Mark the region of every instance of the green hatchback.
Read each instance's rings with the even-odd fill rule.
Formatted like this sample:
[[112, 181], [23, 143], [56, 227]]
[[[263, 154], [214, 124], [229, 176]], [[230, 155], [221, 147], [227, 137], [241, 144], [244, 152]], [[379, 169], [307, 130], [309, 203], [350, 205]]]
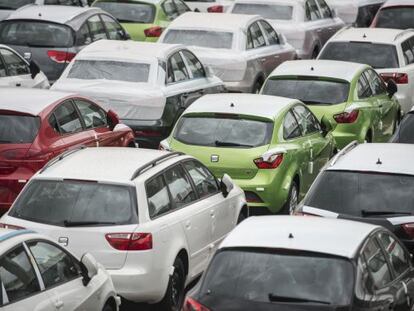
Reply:
[[323, 116], [328, 118], [331, 123], [335, 125], [334, 137], [338, 148], [341, 149], [355, 139], [359, 142], [384, 142], [390, 139], [397, 127], [401, 116], [401, 111], [399, 103], [393, 96], [397, 91], [397, 85], [392, 81], [386, 84], [373, 68], [367, 65], [348, 62], [324, 60], [305, 60], [301, 61], [288, 61], [279, 66], [270, 74], [261, 91], [262, 94], [268, 95], [281, 96], [298, 99], [305, 103], [320, 121]]
[[96, 0], [92, 6], [101, 8], [114, 16], [128, 32], [133, 40], [138, 41], [143, 41], [156, 42], [164, 29], [168, 26], [170, 22], [180, 15], [191, 10], [182, 0], [103, 0]]
[[300, 101], [286, 98], [251, 94], [219, 94], [203, 96], [192, 104], [181, 116], [170, 136], [160, 144], [161, 149], [180, 151], [196, 157], [212, 171], [218, 179], [226, 173], [231, 176], [235, 183], [244, 190], [249, 207], [249, 215], [260, 215], [272, 213], [289, 213], [307, 191], [321, 168], [325, 165], [335, 151], [334, 139], [331, 133], [331, 124], [324, 117], [322, 125], [309, 109]]

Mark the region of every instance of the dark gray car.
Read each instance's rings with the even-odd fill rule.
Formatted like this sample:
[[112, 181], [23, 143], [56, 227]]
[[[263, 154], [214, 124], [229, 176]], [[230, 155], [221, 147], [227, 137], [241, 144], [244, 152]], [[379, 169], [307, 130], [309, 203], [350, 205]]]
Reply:
[[58, 79], [67, 65], [82, 48], [91, 43], [100, 39], [127, 40], [129, 36], [119, 23], [109, 14], [98, 8], [90, 8], [48, 5], [49, 6], [28, 5], [14, 12], [5, 20], [0, 23], [0, 43], [10, 46], [27, 59], [33, 59], [48, 78], [51, 83]]

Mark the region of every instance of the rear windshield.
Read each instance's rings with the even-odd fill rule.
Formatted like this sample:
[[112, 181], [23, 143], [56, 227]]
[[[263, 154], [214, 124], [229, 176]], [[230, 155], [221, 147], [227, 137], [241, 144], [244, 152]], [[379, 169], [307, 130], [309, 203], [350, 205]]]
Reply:
[[269, 122], [238, 118], [214, 117], [184, 117], [180, 120], [174, 135], [175, 139], [186, 144], [205, 146], [232, 147], [256, 147], [269, 144], [272, 136], [273, 128], [273, 122]]
[[91, 60], [76, 60], [73, 65], [68, 75], [68, 78], [93, 80], [96, 79], [112, 80], [132, 82], [147, 82], [149, 76], [150, 66], [149, 64], [126, 62], [111, 61]]
[[93, 6], [101, 8], [112, 15], [121, 23], [153, 23], [155, 16], [155, 6], [151, 4], [141, 3], [133, 1], [134, 2], [122, 1], [108, 1], [104, 2], [96, 2]]
[[137, 222], [135, 200], [132, 189], [127, 186], [123, 186], [104, 184], [94, 182], [72, 181], [67, 180], [63, 181], [45, 181], [35, 180], [29, 184], [23, 193], [15, 203], [14, 208], [10, 211], [10, 216], [36, 222], [60, 226], [105, 225], [115, 225], [132, 224]]
[[303, 79], [299, 78], [293, 79], [286, 79], [278, 78], [276, 79], [269, 79], [264, 86], [262, 93], [268, 95], [279, 96], [298, 99], [307, 104], [339, 104], [347, 101], [350, 87], [349, 83], [314, 79]]
[[304, 201], [305, 205], [330, 211], [337, 213], [360, 217], [372, 216], [390, 213], [407, 213], [410, 215], [414, 213], [414, 197], [411, 192], [414, 188], [414, 178], [413, 176], [364, 172], [328, 171], [322, 173], [313, 186]]
[[209, 48], [226, 49], [231, 49], [233, 42], [233, 33], [229, 32], [206, 31], [202, 30], [168, 30], [163, 41], [165, 43], [183, 44], [190, 46], [197, 46]]
[[15, 10], [21, 7], [26, 5], [35, 3], [35, 0], [0, 0], [0, 10]]
[[216, 297], [267, 303], [273, 302], [294, 303], [306, 303], [342, 305], [349, 305], [352, 293], [353, 281], [353, 265], [347, 260], [336, 257], [325, 257], [319, 254], [305, 253], [293, 253], [278, 251], [255, 249], [253, 250], [226, 250], [218, 253], [213, 259], [201, 288], [200, 296], [208, 295], [212, 301]]
[[0, 113], [0, 144], [11, 144], [32, 143], [37, 135], [41, 123], [39, 117], [31, 116], [13, 115]]
[[400, 143], [414, 144], [414, 113], [410, 113], [405, 116], [400, 125], [391, 142]]
[[74, 36], [72, 30], [66, 26], [53, 23], [30, 21], [14, 20], [12, 21], [5, 21], [0, 24], [0, 43], [5, 44], [26, 46], [39, 47], [69, 47], [73, 46], [74, 40]]
[[384, 68], [399, 68], [398, 62], [397, 51], [393, 45], [356, 42], [330, 42], [322, 52], [322, 54], [317, 58], [322, 59], [345, 61], [367, 64], [377, 69]]
[[266, 19], [288, 20], [292, 20], [293, 6], [283, 5], [259, 4], [235, 4], [234, 9], [233, 7], [232, 13], [240, 14], [255, 15], [259, 15]]
[[378, 16], [377, 22], [375, 27], [382, 28], [405, 29], [414, 28], [414, 6], [403, 7], [399, 6], [399, 7], [386, 8], [381, 10]]

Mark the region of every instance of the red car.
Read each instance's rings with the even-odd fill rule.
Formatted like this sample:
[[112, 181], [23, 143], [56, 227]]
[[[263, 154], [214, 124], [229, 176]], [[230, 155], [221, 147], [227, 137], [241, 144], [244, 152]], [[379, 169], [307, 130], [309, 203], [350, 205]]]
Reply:
[[388, 0], [379, 10], [376, 15], [370, 27], [377, 28], [407, 29], [414, 28], [414, 4], [413, 0]]
[[133, 132], [130, 128], [119, 123], [117, 115], [111, 109], [107, 112], [91, 100], [72, 94], [44, 90], [28, 89], [18, 89], [0, 88], [0, 150], [0, 215], [6, 212], [31, 176], [40, 169], [50, 160], [65, 151], [69, 149], [81, 146], [93, 147], [106, 146], [135, 147]]

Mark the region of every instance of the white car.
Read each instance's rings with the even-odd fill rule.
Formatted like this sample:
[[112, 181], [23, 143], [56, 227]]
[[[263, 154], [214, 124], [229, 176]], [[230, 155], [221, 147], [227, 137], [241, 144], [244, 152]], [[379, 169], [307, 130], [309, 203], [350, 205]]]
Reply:
[[353, 25], [357, 27], [369, 27], [378, 10], [381, 6], [386, 0], [326, 0], [331, 7], [336, 10], [338, 15], [345, 23], [349, 25]]
[[37, 88], [41, 88], [45, 89], [50, 87], [48, 79], [45, 75], [33, 61], [29, 62], [19, 55], [16, 51], [5, 45], [0, 44], [0, 87], [16, 87]]
[[341, 19], [336, 17], [335, 13], [327, 4], [324, 0], [236, 0], [229, 10], [230, 13], [243, 14], [257, 14], [263, 17], [271, 24], [273, 28], [284, 34], [288, 42], [296, 48], [298, 58], [304, 59], [315, 58], [327, 40], [345, 25]]
[[33, 231], [18, 228], [12, 229], [1, 223], [0, 236], [0, 310], [5, 311], [19, 311], [32, 310], [41, 311], [62, 310], [117, 311], [121, 301], [115, 292], [113, 284], [109, 275], [101, 265], [88, 253], [81, 256], [81, 260], [77, 259], [73, 254], [55, 243], [48, 238]]
[[225, 82], [226, 88], [230, 91], [250, 93], [258, 93], [268, 74], [281, 63], [287, 60], [291, 60], [297, 58], [295, 50], [286, 40], [283, 35], [277, 33], [273, 27], [262, 18], [256, 16], [233, 14], [211, 13], [200, 13], [188, 12], [175, 19], [167, 28], [160, 37], [159, 42], [184, 44], [199, 57], [203, 63], [212, 67], [215, 74]]
[[61, 245], [70, 249], [78, 255], [88, 251], [105, 267], [111, 276], [118, 294], [129, 301], [158, 303], [156, 310], [180, 310], [185, 286], [196, 279], [205, 269], [211, 256], [221, 242], [239, 221], [246, 205], [243, 191], [226, 175], [219, 183], [209, 170], [194, 158], [178, 153], [144, 149], [106, 148], [97, 152], [91, 148], [80, 150], [73, 150], [53, 161], [31, 179], [8, 213], [2, 217], [1, 222], [34, 230], [48, 236]]
[[69, 91], [93, 98], [106, 108], [114, 110], [123, 122], [135, 131], [136, 140], [140, 147], [149, 148], [158, 148], [159, 142], [167, 137], [179, 116], [189, 105], [204, 94], [219, 93], [225, 91], [223, 82], [213, 74], [211, 70], [203, 65], [193, 53], [181, 45], [176, 45], [128, 41], [99, 40], [83, 49], [71, 62], [60, 77], [52, 87], [53, 90]]
[[414, 30], [403, 30], [379, 28], [349, 28], [339, 32], [329, 40], [317, 58], [322, 59], [346, 61], [367, 64], [373, 67], [382, 77], [386, 82], [392, 78], [398, 85], [398, 91], [395, 95], [401, 106], [402, 110], [402, 114], [409, 112], [413, 106], [414, 102]]

